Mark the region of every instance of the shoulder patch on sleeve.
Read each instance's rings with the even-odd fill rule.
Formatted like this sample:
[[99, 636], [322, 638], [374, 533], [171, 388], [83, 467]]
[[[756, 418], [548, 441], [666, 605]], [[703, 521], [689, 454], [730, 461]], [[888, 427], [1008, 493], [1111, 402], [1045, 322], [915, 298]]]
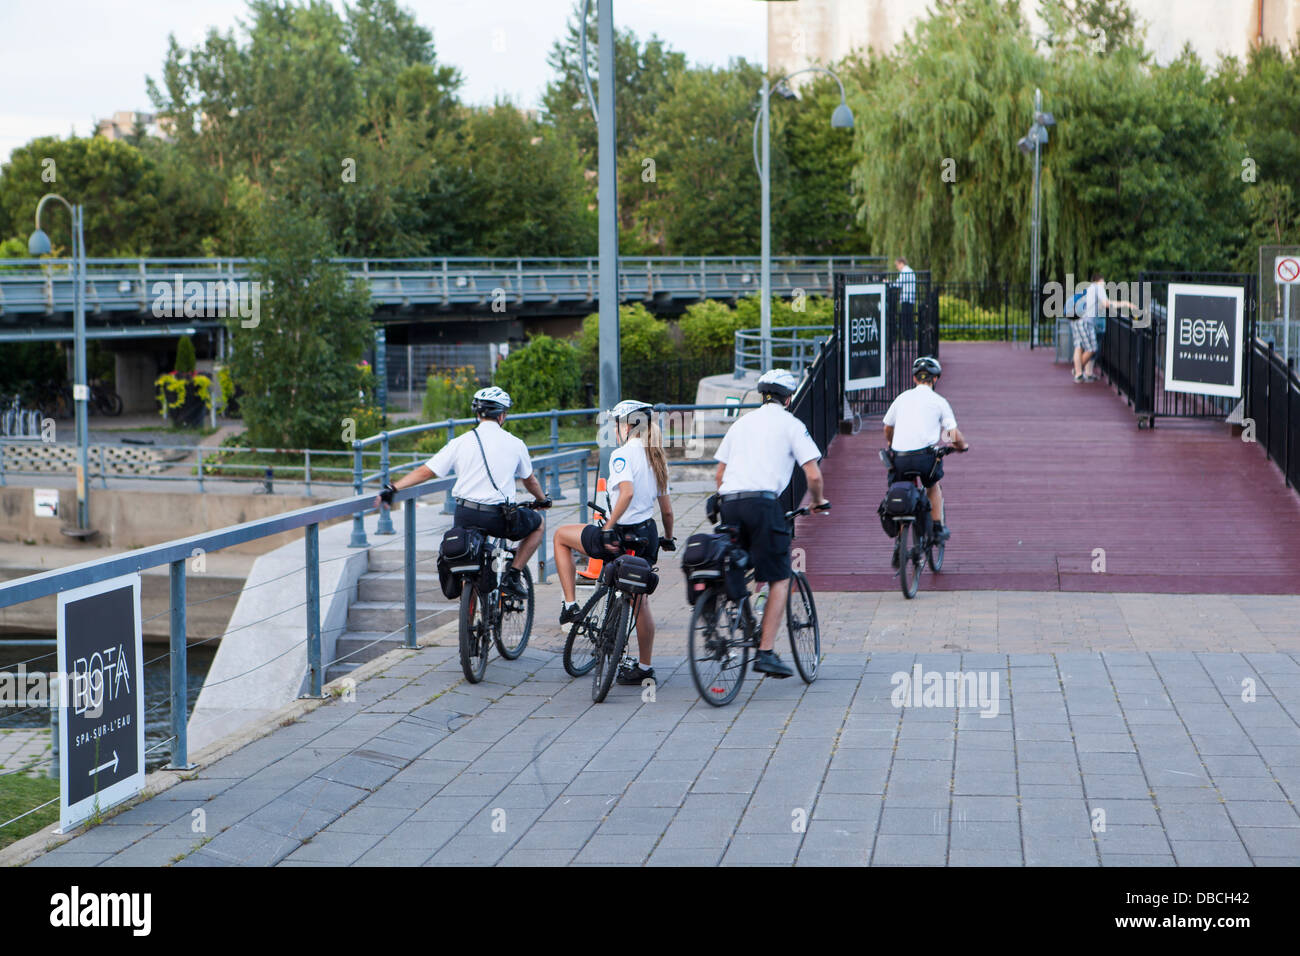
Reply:
[[614, 472], [620, 473], [627, 467], [627, 460], [621, 456], [611, 459], [611, 467]]

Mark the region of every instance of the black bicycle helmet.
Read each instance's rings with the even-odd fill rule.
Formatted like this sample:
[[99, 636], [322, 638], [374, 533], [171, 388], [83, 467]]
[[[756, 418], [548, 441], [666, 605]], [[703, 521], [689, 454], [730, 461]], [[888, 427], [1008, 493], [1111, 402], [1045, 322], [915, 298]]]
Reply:
[[938, 379], [942, 373], [942, 369], [938, 360], [931, 356], [920, 356], [913, 362], [912, 371], [914, 377], [919, 377], [923, 380], [930, 379]]

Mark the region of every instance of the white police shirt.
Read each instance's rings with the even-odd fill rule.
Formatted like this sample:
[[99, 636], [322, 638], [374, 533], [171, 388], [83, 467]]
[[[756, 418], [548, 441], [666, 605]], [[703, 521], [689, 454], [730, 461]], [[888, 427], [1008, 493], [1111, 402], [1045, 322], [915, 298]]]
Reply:
[[958, 427], [949, 402], [927, 385], [918, 385], [898, 395], [883, 418], [883, 425], [895, 427], [890, 447], [897, 451], [915, 451], [931, 446], [940, 441], [943, 431]]
[[636, 524], [653, 517], [655, 504], [660, 494], [655, 477], [644, 446], [639, 438], [633, 437], [613, 452], [610, 458], [607, 485], [611, 510], [619, 496], [621, 484], [631, 483], [633, 491], [632, 499], [628, 507], [620, 517], [619, 523], [625, 525]]
[[[524, 442], [505, 431], [494, 421], [483, 419], [472, 432], [466, 432], [449, 442], [425, 463], [438, 478], [454, 474], [457, 478], [452, 491], [453, 497], [488, 504], [514, 500], [515, 479], [527, 479], [533, 472], [530, 456]], [[475, 438], [475, 432], [482, 441], [483, 455]], [[485, 456], [491, 472], [491, 478], [484, 466]], [[500, 491], [493, 490], [493, 480]]]
[[743, 416], [730, 427], [716, 454], [716, 459], [726, 465], [719, 493], [724, 495], [742, 492], [764, 491], [781, 494], [790, 482], [794, 468], [821, 458], [821, 453], [802, 422], [777, 403], [770, 402]]

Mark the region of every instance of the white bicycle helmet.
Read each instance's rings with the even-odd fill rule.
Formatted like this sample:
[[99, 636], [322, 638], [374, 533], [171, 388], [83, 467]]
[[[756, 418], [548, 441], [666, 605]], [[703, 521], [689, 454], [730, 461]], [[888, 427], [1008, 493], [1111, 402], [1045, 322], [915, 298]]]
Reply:
[[624, 400], [612, 408], [609, 413], [609, 417], [618, 421], [624, 421], [639, 412], [649, 413], [654, 409], [651, 404], [634, 400]]
[[472, 410], [477, 414], [486, 413], [492, 415], [499, 414], [509, 409], [512, 403], [511, 398], [507, 392], [495, 386], [489, 386], [476, 392], [472, 399]]
[[775, 368], [764, 373], [757, 382], [756, 389], [761, 395], [774, 395], [780, 398], [785, 398], [794, 394], [798, 387], [798, 380], [794, 374], [785, 369]]

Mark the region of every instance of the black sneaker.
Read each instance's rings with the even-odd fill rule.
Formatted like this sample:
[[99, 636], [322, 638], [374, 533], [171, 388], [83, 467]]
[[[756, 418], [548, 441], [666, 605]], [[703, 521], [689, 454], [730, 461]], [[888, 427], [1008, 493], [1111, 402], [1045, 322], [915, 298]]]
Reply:
[[559, 621], [561, 625], [566, 625], [576, 621], [581, 617], [581, 606], [576, 602], [570, 605], [562, 605], [559, 617]]
[[936, 522], [933, 526], [932, 533], [933, 539], [937, 542], [947, 542], [950, 536], [950, 531], [947, 527]]
[[783, 662], [775, 651], [769, 650], [759, 650], [755, 658], [753, 666], [754, 670], [776, 678], [787, 678], [793, 676], [793, 672], [790, 667]]
[[640, 685], [646, 679], [654, 679], [655, 673], [653, 668], [642, 668], [638, 660], [625, 660], [621, 662], [616, 677], [616, 682], [621, 685]]
[[512, 596], [521, 599], [527, 599], [527, 590], [518, 569], [511, 567], [502, 575], [501, 588]]

